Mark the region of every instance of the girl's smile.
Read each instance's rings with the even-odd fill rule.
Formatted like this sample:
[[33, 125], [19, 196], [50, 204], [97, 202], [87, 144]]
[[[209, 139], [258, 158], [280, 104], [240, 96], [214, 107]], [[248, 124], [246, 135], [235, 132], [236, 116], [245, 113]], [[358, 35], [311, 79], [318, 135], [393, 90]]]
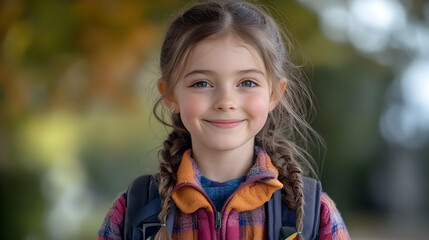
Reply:
[[205, 121], [214, 126], [220, 128], [233, 128], [240, 125], [241, 123], [245, 121], [246, 120], [205, 120]]

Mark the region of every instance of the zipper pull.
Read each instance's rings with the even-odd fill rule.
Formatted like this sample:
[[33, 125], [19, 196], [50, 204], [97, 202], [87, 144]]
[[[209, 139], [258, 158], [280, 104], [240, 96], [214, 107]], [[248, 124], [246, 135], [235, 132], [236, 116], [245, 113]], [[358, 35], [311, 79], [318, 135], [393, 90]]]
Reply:
[[219, 213], [217, 210], [215, 217], [215, 229], [217, 229], [217, 230], [221, 228], [222, 215], [220, 211]]

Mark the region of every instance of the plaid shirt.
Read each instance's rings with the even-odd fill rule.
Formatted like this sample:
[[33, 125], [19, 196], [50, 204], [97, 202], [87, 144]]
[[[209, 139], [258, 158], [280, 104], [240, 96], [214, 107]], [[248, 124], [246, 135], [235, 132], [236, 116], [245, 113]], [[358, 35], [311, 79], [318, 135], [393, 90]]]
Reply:
[[231, 196], [227, 199], [226, 203], [220, 212], [222, 217], [221, 220], [221, 227], [216, 230], [214, 221], [216, 212], [213, 204], [202, 188], [199, 181], [201, 174], [197, 166], [191, 157], [191, 152], [187, 151], [182, 159], [178, 172], [178, 179], [177, 184], [173, 191], [172, 197], [177, 207], [181, 210], [176, 213], [175, 225], [173, 231], [173, 239], [201, 239], [205, 240], [214, 239], [264, 239], [267, 234], [265, 227], [265, 208], [264, 203], [268, 201], [274, 192], [284, 187], [277, 178], [278, 174], [277, 170], [272, 164], [270, 159], [266, 153], [256, 148], [256, 157], [255, 162], [247, 174], [246, 179]]
[[[221, 229], [215, 229], [213, 204], [204, 192], [199, 181], [201, 175], [195, 163], [190, 156], [190, 151], [185, 152], [178, 171], [178, 181], [172, 196], [178, 208], [173, 231], [173, 239], [265, 239], [267, 234], [265, 227], [265, 212], [264, 203], [270, 199], [273, 192], [283, 186], [277, 179], [278, 171], [272, 164], [270, 159], [266, 153], [257, 149], [255, 163], [249, 172], [244, 183], [230, 196], [222, 210]], [[345, 240], [350, 239], [344, 223], [332, 200], [323, 192], [321, 198], [321, 213], [319, 234], [321, 240]], [[98, 240], [122, 240], [124, 217], [126, 210], [126, 193], [122, 193], [110, 209], [98, 234]]]

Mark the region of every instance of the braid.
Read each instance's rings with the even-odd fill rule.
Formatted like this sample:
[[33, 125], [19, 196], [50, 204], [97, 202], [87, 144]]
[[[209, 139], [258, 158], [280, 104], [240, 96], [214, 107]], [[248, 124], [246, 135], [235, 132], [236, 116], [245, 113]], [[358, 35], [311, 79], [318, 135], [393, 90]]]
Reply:
[[[270, 137], [265, 139], [257, 138], [256, 143], [261, 145], [270, 157], [272, 162], [279, 172], [278, 180], [282, 183], [284, 192], [282, 195], [283, 200], [287, 205], [291, 209], [295, 212], [296, 218], [296, 224], [297, 232], [302, 232], [303, 228], [304, 206], [303, 183], [302, 177], [303, 171], [299, 163], [294, 158], [295, 153], [290, 152], [298, 147], [292, 142], [281, 138], [273, 141], [274, 138], [271, 134]], [[300, 235], [298, 235], [298, 239], [302, 239]]]
[[[188, 134], [183, 130], [184, 128], [176, 127], [169, 135], [163, 146], [164, 147], [160, 152], [161, 158], [159, 180], [158, 186], [160, 198], [162, 203], [160, 212], [158, 218], [161, 224], [166, 224], [167, 218], [171, 211], [172, 200], [171, 195], [173, 189], [177, 181], [177, 176], [176, 174], [184, 151], [191, 147], [189, 134]], [[163, 225], [156, 235], [154, 239], [159, 240], [172, 239], [167, 229], [166, 225]], [[182, 125], [178, 114], [173, 114], [173, 121], [175, 126], [179, 126]]]
[[283, 187], [285, 194], [282, 195], [283, 199], [289, 207], [295, 211], [296, 217], [296, 227], [298, 232], [302, 232], [303, 228], [304, 206], [303, 185], [302, 176], [302, 170], [298, 163], [294, 160], [288, 156], [282, 166], [278, 166], [280, 172], [279, 175], [279, 180], [283, 183], [284, 187]]

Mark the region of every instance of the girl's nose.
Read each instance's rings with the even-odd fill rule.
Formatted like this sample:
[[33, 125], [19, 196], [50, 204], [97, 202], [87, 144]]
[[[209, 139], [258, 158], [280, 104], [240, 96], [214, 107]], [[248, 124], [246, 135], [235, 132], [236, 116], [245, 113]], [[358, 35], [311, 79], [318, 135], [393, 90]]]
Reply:
[[227, 89], [222, 89], [224, 90], [219, 90], [218, 95], [217, 93], [216, 99], [214, 105], [214, 107], [216, 110], [225, 111], [235, 110], [237, 108], [237, 104], [232, 91]]

